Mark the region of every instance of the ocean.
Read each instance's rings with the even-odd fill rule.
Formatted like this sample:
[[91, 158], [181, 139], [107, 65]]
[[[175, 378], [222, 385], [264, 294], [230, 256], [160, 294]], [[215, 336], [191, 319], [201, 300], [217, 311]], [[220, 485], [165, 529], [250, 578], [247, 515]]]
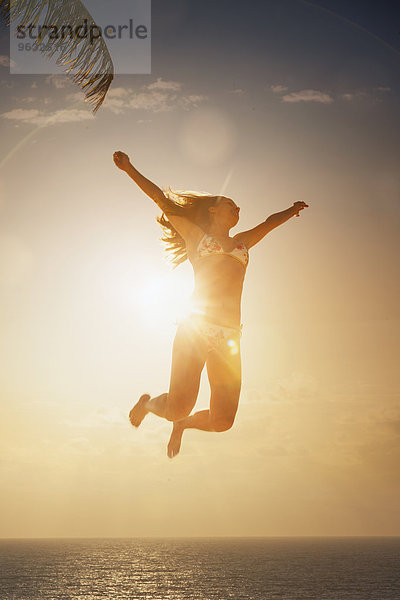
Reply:
[[168, 600], [400, 600], [400, 538], [236, 538], [150, 539], [72, 539], [0, 540], [0, 600], [123, 600], [127, 599]]

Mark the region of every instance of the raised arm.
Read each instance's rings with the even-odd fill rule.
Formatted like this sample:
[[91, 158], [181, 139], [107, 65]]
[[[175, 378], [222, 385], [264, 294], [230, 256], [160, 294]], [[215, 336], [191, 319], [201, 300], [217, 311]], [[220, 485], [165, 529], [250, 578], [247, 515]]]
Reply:
[[193, 237], [199, 237], [202, 233], [199, 227], [184, 217], [176, 215], [171, 209], [171, 203], [162, 190], [155, 184], [141, 174], [131, 163], [128, 155], [120, 151], [116, 151], [113, 155], [114, 162], [117, 167], [128, 174], [132, 179], [142, 190], [146, 194], [155, 202], [166, 216], [171, 224], [187, 243]]
[[162, 190], [155, 184], [141, 174], [131, 163], [128, 155], [120, 151], [116, 151], [113, 155], [114, 162], [117, 167], [128, 174], [131, 178], [142, 190], [146, 194], [159, 206], [162, 211], [166, 213], [168, 209], [167, 207], [166, 198]]
[[240, 241], [248, 248], [253, 246], [260, 241], [273, 229], [289, 220], [293, 215], [299, 216], [299, 211], [309, 206], [302, 201], [298, 201], [286, 210], [270, 215], [266, 220], [255, 227], [247, 231], [239, 233], [234, 236], [234, 239]]

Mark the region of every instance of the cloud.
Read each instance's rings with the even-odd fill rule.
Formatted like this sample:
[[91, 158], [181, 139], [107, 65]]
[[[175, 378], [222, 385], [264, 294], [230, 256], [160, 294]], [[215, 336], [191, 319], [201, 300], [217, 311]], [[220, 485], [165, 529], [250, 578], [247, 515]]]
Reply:
[[275, 93], [277, 94], [282, 93], [288, 90], [289, 89], [285, 86], [279, 85], [271, 85], [271, 90]]
[[379, 103], [383, 101], [382, 95], [391, 91], [391, 87], [376, 87], [369, 90], [357, 90], [350, 92], [344, 93], [340, 96], [343, 100], [350, 101], [366, 101], [374, 103]]
[[70, 77], [66, 75], [51, 75], [47, 77], [46, 78], [46, 83], [53, 86], [58, 89], [62, 89], [73, 85], [72, 79], [68, 78]]
[[175, 110], [179, 108], [186, 110], [197, 107], [201, 104], [207, 101], [208, 97], [198, 94], [185, 94], [181, 92], [182, 84], [178, 82], [170, 81], [163, 81], [160, 77], [156, 81], [146, 86], [142, 86], [138, 91], [131, 88], [116, 88], [109, 91], [104, 104], [104, 108], [108, 109], [116, 114], [120, 114], [128, 110], [144, 110], [154, 112], [166, 112]]
[[115, 114], [119, 114], [123, 113], [126, 107], [126, 105], [124, 101], [118, 98], [114, 98], [110, 97], [111, 98], [107, 98], [103, 106], [106, 109], [110, 110]]
[[290, 103], [307, 102], [314, 102], [326, 104], [329, 104], [333, 102], [333, 98], [327, 93], [316, 90], [307, 89], [287, 94], [282, 97], [282, 102]]
[[128, 101], [130, 90], [126, 88], [119, 87], [110, 90], [107, 94], [105, 102], [104, 107], [109, 109], [115, 114], [121, 114], [124, 110]]
[[235, 88], [237, 89], [230, 90], [230, 92], [229, 93], [237, 95], [241, 95], [244, 94], [244, 90], [240, 88]]
[[[207, 97], [200, 94], [186, 94], [181, 91], [182, 83], [174, 81], [165, 81], [160, 77], [154, 82], [136, 89], [125, 87], [116, 87], [108, 91], [103, 107], [117, 115], [132, 110], [143, 110], [155, 113], [172, 111], [178, 109], [188, 110], [194, 108], [207, 101]], [[89, 110], [76, 110], [60, 111], [51, 113], [24, 111], [20, 109], [15, 109], [1, 115], [5, 119], [33, 124], [69, 122], [87, 120], [94, 117]], [[47, 84], [61, 90], [69, 87], [73, 87], [73, 83], [67, 75], [49, 75], [45, 80]], [[68, 103], [85, 102], [83, 91], [72, 91], [62, 96]], [[33, 102], [34, 97], [26, 97], [23, 102]], [[50, 99], [46, 98], [42, 102], [48, 105]], [[31, 87], [37, 88], [35, 81]]]
[[[238, 446], [250, 456], [285, 457], [303, 461], [307, 460], [314, 464], [336, 468], [356, 468], [371, 475], [380, 473], [388, 475], [387, 482], [397, 473], [400, 456], [400, 411], [397, 400], [382, 396], [382, 389], [365, 390], [361, 393], [356, 392], [353, 385], [344, 385], [340, 392], [336, 388], [332, 396], [332, 390], [312, 375], [294, 371], [286, 378], [269, 380], [264, 390], [244, 389], [237, 419], [237, 426], [232, 432]], [[246, 440], [252, 440], [252, 445], [246, 444]]]
[[182, 88], [182, 83], [171, 81], [165, 81], [161, 79], [163, 78], [157, 78], [156, 82], [153, 83], [148, 86], [149, 91], [155, 89], [159, 90], [163, 90], [178, 91]]
[[[314, 102], [328, 104], [333, 102], [334, 100], [330, 94], [318, 90], [306, 89], [295, 92], [291, 92], [286, 94], [281, 97], [281, 101], [287, 103], [310, 102]], [[282, 94], [288, 91], [288, 87], [278, 84], [276, 85], [271, 85], [271, 89], [274, 94]]]
[[64, 110], [58, 111], [49, 116], [50, 122], [49, 124], [58, 123], [78, 122], [80, 121], [93, 120], [94, 116], [92, 112], [88, 112], [87, 110], [82, 110], [72, 109], [70, 110]]
[[80, 101], [84, 102], [84, 99], [85, 97], [83, 93], [84, 92], [78, 91], [77, 92], [71, 93], [66, 96], [67, 100], [68, 101], [72, 102], [76, 102]]
[[33, 96], [27, 96], [15, 97], [14, 99], [15, 103], [24, 104], [29, 104], [36, 103], [36, 105], [47, 105], [51, 103], [52, 99], [48, 97], [35, 96], [31, 95]]
[[125, 88], [120, 87], [118, 88], [114, 88], [108, 91], [107, 98], [115, 98], [126, 97], [128, 94], [128, 90]]
[[0, 66], [7, 67], [15, 67], [16, 65], [16, 63], [6, 55], [0, 55]]
[[[308, 89], [287, 93], [281, 97], [281, 101], [286, 103], [315, 102], [325, 104], [331, 104], [334, 100], [333, 96], [329, 93], [318, 90]], [[367, 100], [375, 102], [382, 102], [382, 94], [392, 91], [390, 87], [376, 87], [368, 91], [362, 90], [355, 90], [340, 94], [338, 97], [348, 102], [354, 101]], [[271, 88], [274, 94], [281, 94], [289, 89], [287, 87], [280, 85], [272, 85]]]
[[197, 95], [191, 94], [193, 95], [183, 96], [180, 100], [180, 104], [181, 104], [183, 108], [187, 108], [196, 107], [207, 100], [207, 97], [202, 95]]
[[8, 120], [12, 120], [26, 122], [34, 122], [33, 120], [37, 118], [40, 114], [39, 110], [35, 109], [14, 109], [10, 111], [2, 114], [1, 113], [1, 117]]
[[117, 427], [121, 426], [126, 427], [127, 421], [127, 416], [119, 407], [98, 407], [91, 412], [87, 412], [76, 420], [66, 419], [65, 422], [66, 425], [75, 428], [96, 428], [100, 426], [117, 426]]
[[61, 123], [67, 123], [76, 122], [95, 119], [93, 115], [90, 111], [73, 109], [69, 110], [62, 110], [51, 113], [46, 113], [37, 109], [14, 109], [0, 115], [1, 118], [16, 122], [37, 125], [51, 125]]
[[149, 92], [145, 92], [139, 93], [133, 95], [129, 102], [129, 107], [135, 109], [139, 109], [152, 110], [153, 112], [168, 111], [173, 108], [172, 103], [168, 102], [170, 98], [169, 94], [157, 92]]
[[372, 98], [372, 94], [365, 91], [359, 90], [356, 91], [342, 94], [342, 98], [349, 101], [356, 100], [358, 100]]
[[20, 103], [21, 102], [26, 103], [31, 103], [36, 101], [38, 99], [32, 96], [27, 96], [29, 97], [19, 98]]

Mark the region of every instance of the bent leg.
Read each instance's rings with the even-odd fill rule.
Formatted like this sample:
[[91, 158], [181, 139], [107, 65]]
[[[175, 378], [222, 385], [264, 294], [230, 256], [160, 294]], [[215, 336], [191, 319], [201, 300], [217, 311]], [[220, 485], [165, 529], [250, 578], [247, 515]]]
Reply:
[[182, 437], [184, 430], [192, 428], [205, 431], [220, 432], [228, 430], [232, 427], [238, 407], [241, 385], [241, 373], [240, 340], [238, 339], [233, 347], [224, 345], [209, 353], [207, 359], [207, 369], [211, 392], [210, 409], [197, 412], [190, 416], [175, 423], [167, 449], [168, 456], [172, 458], [179, 453]]
[[240, 343], [240, 336], [238, 335], [232, 346], [222, 346], [222, 350], [210, 353], [207, 363], [207, 371], [211, 391], [210, 408], [210, 424], [214, 431], [225, 431], [232, 427], [237, 411], [241, 387], [241, 366]]
[[166, 418], [171, 421], [178, 421], [186, 417], [190, 414], [196, 402], [200, 385], [201, 374], [207, 359], [207, 343], [190, 320], [185, 320], [178, 328], [173, 347], [171, 373], [169, 389], [166, 404]]
[[176, 421], [185, 417], [190, 413], [196, 402], [200, 383], [201, 373], [205, 365], [207, 354], [207, 349], [205, 341], [188, 322], [184, 322], [179, 325], [173, 345], [170, 384], [168, 392], [151, 399], [149, 395], [143, 395], [130, 413], [130, 422], [137, 427], [149, 412], [172, 421]]
[[166, 408], [167, 392], [157, 397], [151, 399], [149, 394], [143, 394], [139, 399], [139, 400], [129, 413], [129, 418], [132, 425], [138, 427], [141, 423], [146, 415], [150, 412], [165, 418]]

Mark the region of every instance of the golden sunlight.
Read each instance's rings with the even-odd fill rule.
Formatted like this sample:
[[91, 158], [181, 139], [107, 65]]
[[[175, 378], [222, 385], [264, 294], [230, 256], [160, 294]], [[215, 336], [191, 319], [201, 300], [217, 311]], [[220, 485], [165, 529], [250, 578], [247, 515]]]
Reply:
[[189, 299], [192, 289], [192, 285], [191, 278], [181, 271], [165, 272], [165, 267], [158, 268], [153, 267], [138, 281], [134, 301], [136, 308], [146, 317], [160, 321], [166, 319], [174, 323], [180, 320], [188, 314], [190, 310], [190, 304]]
[[120, 256], [102, 264], [102, 290], [108, 302], [113, 304], [119, 310], [128, 313], [135, 313], [142, 321], [164, 322], [175, 323], [184, 317], [189, 311], [189, 300], [193, 287], [193, 276], [190, 270], [183, 267], [172, 272], [164, 263], [158, 265], [154, 262], [142, 261], [140, 268], [132, 269], [131, 263], [124, 257]]

